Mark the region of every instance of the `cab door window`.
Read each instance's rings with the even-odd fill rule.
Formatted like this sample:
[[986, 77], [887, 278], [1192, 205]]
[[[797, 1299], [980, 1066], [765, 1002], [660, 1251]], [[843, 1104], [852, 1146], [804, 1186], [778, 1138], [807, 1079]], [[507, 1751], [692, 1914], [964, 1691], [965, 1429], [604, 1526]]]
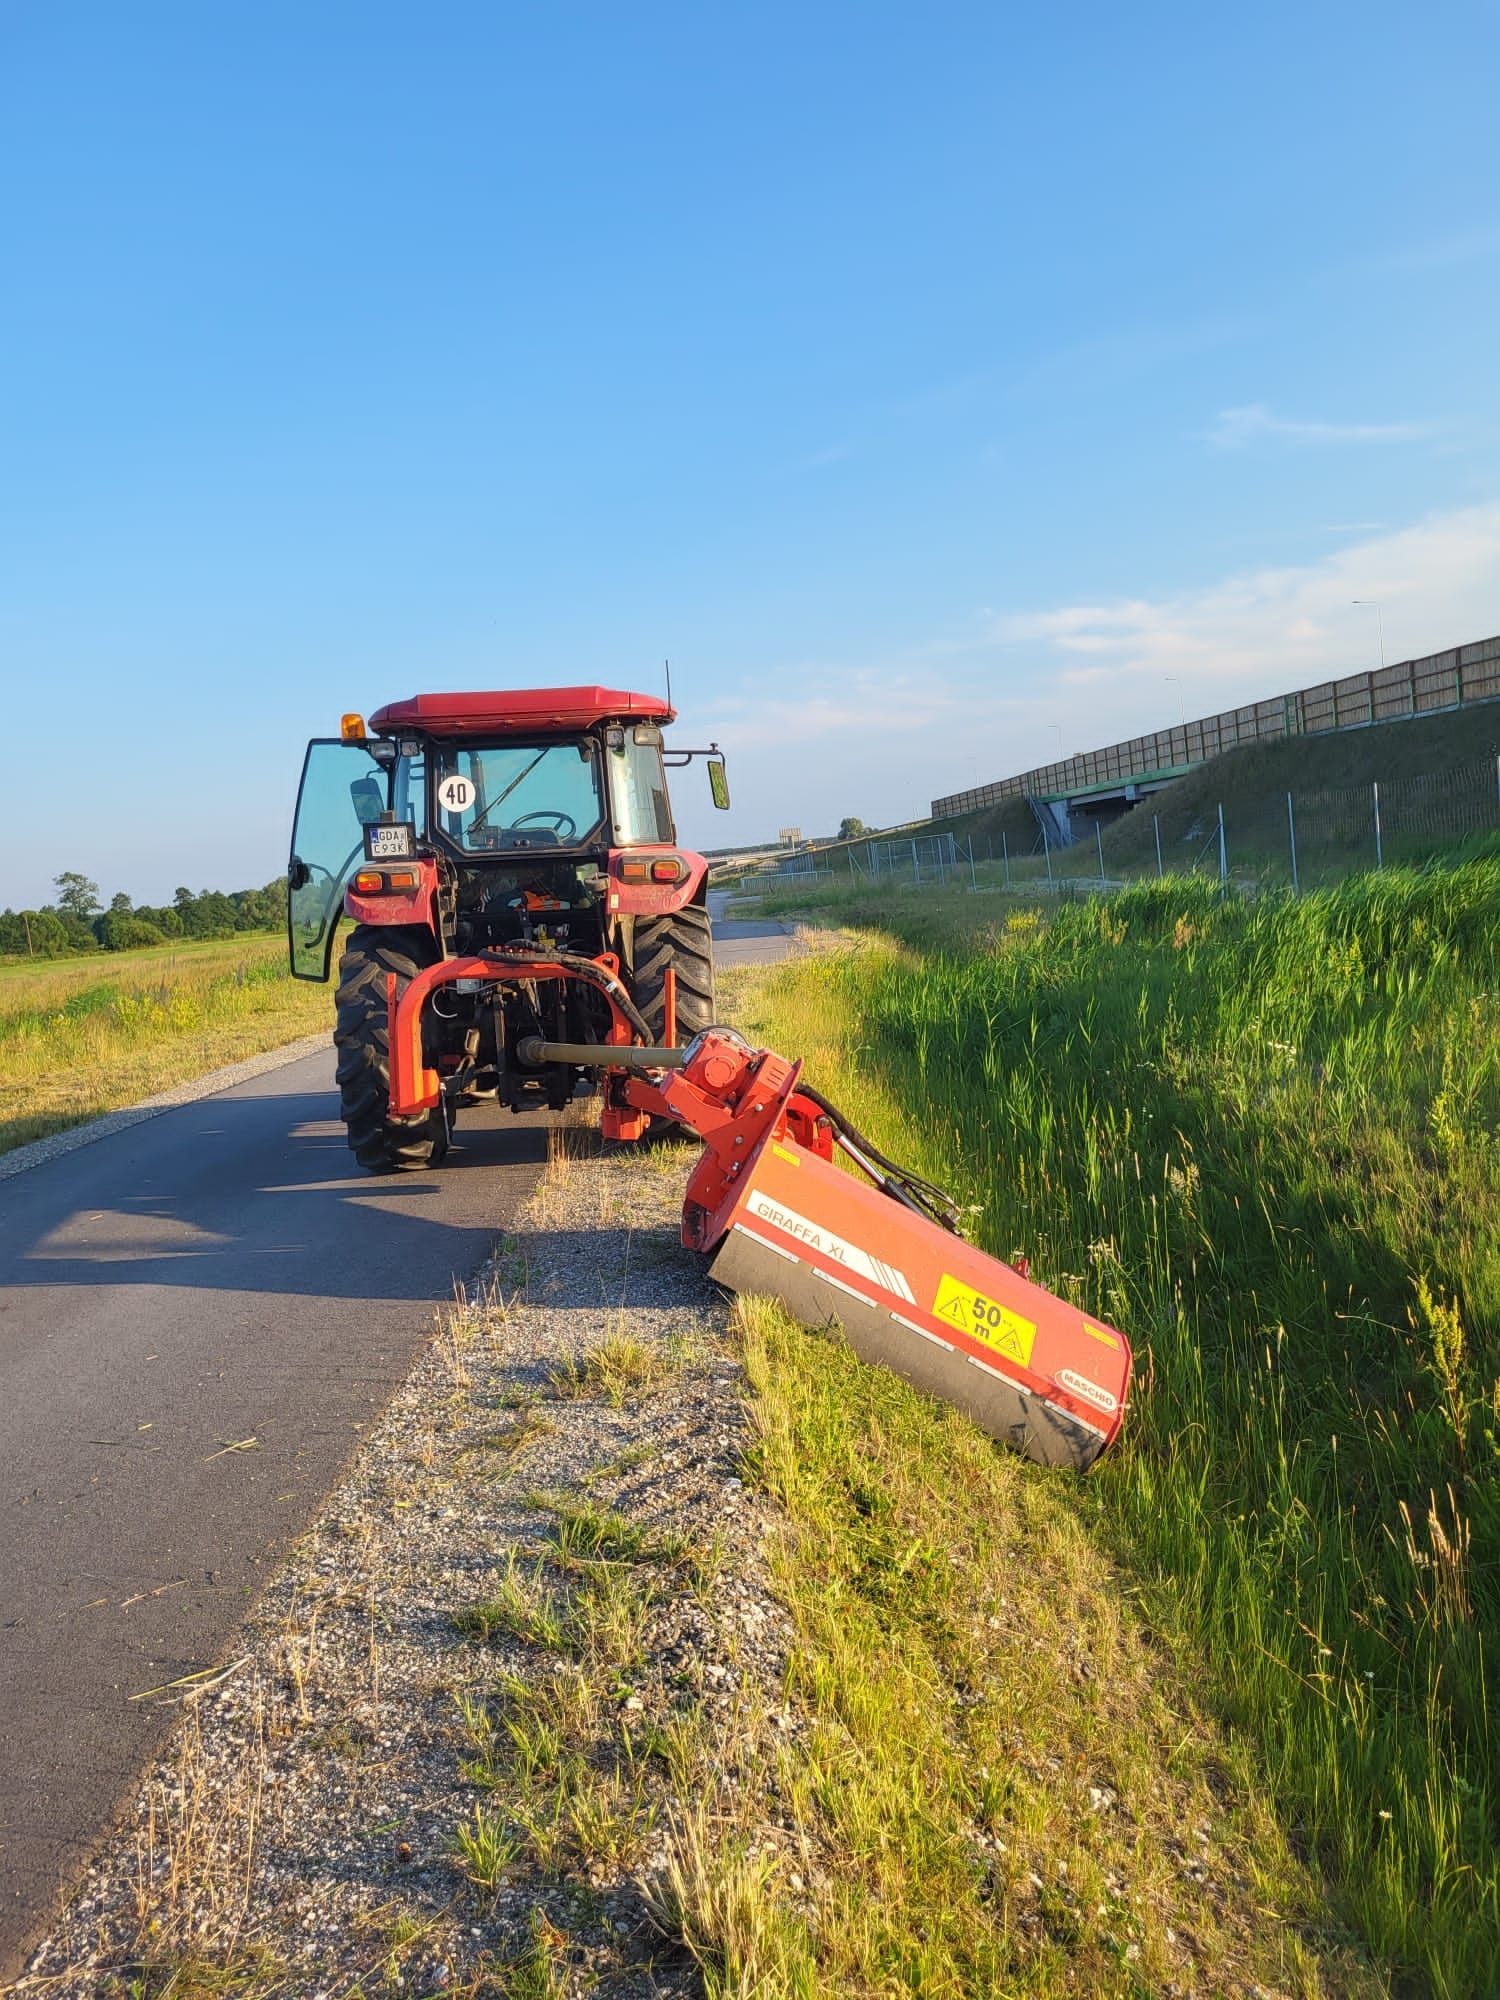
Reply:
[[328, 738], [308, 745], [297, 803], [288, 870], [288, 939], [292, 974], [302, 979], [328, 980], [332, 947], [347, 880], [364, 855], [364, 829], [385, 811], [389, 785], [385, 769], [363, 743]]

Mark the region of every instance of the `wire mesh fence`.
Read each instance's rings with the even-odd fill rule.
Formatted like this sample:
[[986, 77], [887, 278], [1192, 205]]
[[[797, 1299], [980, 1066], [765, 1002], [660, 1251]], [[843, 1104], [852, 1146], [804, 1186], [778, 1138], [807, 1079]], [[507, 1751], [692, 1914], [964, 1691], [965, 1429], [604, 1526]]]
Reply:
[[1188, 871], [1300, 888], [1319, 886], [1358, 871], [1392, 865], [1416, 865], [1462, 853], [1468, 845], [1500, 837], [1500, 759], [1481, 758], [1430, 773], [1375, 781], [1368, 784], [1261, 795], [1187, 813], [1147, 802], [1103, 836], [1103, 847], [1125, 875]]
[[803, 850], [776, 863], [777, 878], [798, 881], [825, 880], [834, 875], [861, 877], [897, 884], [945, 886], [959, 871], [970, 872], [967, 848], [950, 832], [939, 834], [845, 844], [832, 854], [827, 850]]
[[777, 877], [806, 882], [856, 878], [908, 887], [961, 885], [1063, 892], [1095, 891], [1154, 876], [1193, 874], [1238, 883], [1305, 891], [1365, 870], [1458, 858], [1470, 851], [1500, 849], [1500, 757], [1483, 757], [1432, 772], [1358, 785], [1232, 797], [1226, 802], [1171, 804], [1169, 792], [1110, 821], [1073, 814], [1068, 842], [1050, 837], [1044, 815], [1031, 842], [1004, 833], [957, 836], [951, 833], [855, 843], [788, 856]]

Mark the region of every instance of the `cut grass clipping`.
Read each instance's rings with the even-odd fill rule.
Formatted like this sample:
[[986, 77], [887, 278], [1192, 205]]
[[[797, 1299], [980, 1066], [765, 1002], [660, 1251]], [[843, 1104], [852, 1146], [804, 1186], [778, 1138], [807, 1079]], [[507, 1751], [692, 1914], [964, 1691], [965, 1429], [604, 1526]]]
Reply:
[[0, 966], [0, 1153], [72, 1126], [222, 1066], [332, 1026], [328, 989], [289, 978], [282, 937], [243, 936], [230, 940], [66, 961]]
[[534, 1655], [524, 1673], [500, 1673], [489, 1696], [465, 1696], [458, 1705], [466, 1751], [460, 1775], [485, 1795], [452, 1835], [454, 1862], [477, 1890], [493, 1896], [520, 1864], [556, 1879], [601, 1868], [614, 1873], [637, 1866], [658, 1817], [653, 1765], [700, 1783], [701, 1750], [690, 1717], [659, 1728], [644, 1723], [630, 1677], [646, 1666], [646, 1628], [663, 1569], [681, 1565], [696, 1580], [702, 1560], [675, 1534], [647, 1528], [591, 1501], [557, 1498], [549, 1504], [556, 1521], [537, 1557], [527, 1563], [512, 1554], [491, 1597], [455, 1615], [454, 1629], [465, 1638]]
[[[904, 939], [791, 964], [750, 994], [743, 1027], [772, 1046], [791, 1049], [875, 1139], [977, 1205], [979, 1240], [1001, 1256], [1027, 1250], [1040, 1279], [1129, 1330], [1139, 1358], [1135, 1400], [1121, 1446], [1083, 1483], [1018, 1471], [1039, 1522], [1076, 1518], [1125, 1564], [1210, 1710], [1261, 1771], [1285, 1833], [1320, 1867], [1337, 1911], [1398, 1990], [1456, 1997], [1494, 1991], [1500, 1900], [1493, 1687], [1500, 1654], [1500, 1056], [1500, 864], [1483, 862], [1431, 873], [1386, 871], [1304, 899], [1242, 902], [1178, 880], [1040, 914], [961, 895], [834, 904], [838, 921], [880, 923]], [[940, 1539], [892, 1594], [896, 1609], [948, 1555]]]

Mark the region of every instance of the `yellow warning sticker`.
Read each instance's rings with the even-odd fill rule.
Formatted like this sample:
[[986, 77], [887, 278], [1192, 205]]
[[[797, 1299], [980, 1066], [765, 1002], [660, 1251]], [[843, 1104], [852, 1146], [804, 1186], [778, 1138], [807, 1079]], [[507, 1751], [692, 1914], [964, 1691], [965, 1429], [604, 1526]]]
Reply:
[[771, 1150], [774, 1155], [787, 1163], [800, 1167], [800, 1158], [796, 1153], [778, 1142], [773, 1142]]
[[1119, 1342], [1116, 1336], [1102, 1328], [1093, 1325], [1085, 1320], [1083, 1324], [1085, 1333], [1111, 1348], [1118, 1350]]
[[1036, 1324], [945, 1272], [941, 1279], [932, 1309], [934, 1317], [995, 1349], [1022, 1366], [1029, 1366], [1036, 1332]]

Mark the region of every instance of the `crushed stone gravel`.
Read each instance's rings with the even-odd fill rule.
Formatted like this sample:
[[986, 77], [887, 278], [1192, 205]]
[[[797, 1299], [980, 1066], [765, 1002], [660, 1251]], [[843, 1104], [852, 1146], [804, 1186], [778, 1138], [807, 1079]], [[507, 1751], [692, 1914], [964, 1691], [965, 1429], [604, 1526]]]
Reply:
[[[543, 1966], [551, 1994], [698, 1995], [699, 1972], [651, 1918], [677, 1826], [751, 1782], [758, 1742], [802, 1726], [783, 1690], [788, 1618], [765, 1584], [765, 1505], [739, 1477], [749, 1437], [727, 1307], [678, 1238], [684, 1147], [604, 1153], [590, 1130], [565, 1131], [529, 1208], [470, 1293], [439, 1314], [431, 1342], [344, 1480], [268, 1589], [214, 1682], [157, 1694], [184, 1709], [168, 1750], [16, 1988], [70, 1999], [158, 1990], [185, 1965], [232, 1969], [254, 1996], [507, 1991], [506, 1979]], [[754, 1801], [754, 1846], [788, 1839], [772, 1799]], [[498, 1839], [502, 1860], [482, 1882], [489, 1851], [462, 1853], [459, 1829]]]

